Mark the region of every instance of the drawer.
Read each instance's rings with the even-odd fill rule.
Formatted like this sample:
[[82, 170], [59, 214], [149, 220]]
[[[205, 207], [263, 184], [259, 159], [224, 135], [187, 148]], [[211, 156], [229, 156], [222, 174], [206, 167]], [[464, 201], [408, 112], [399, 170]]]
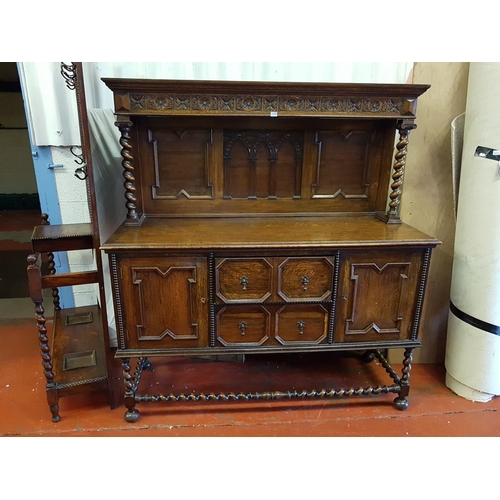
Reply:
[[293, 257], [285, 260], [278, 265], [278, 295], [287, 302], [302, 301], [323, 301], [330, 300], [332, 296], [332, 288], [334, 268], [333, 261], [326, 257], [310, 258], [294, 258]]
[[217, 298], [224, 303], [251, 302], [263, 302], [271, 296], [273, 287], [273, 266], [267, 259], [263, 258], [244, 259], [234, 258], [228, 258], [224, 259], [217, 259], [215, 277]]
[[270, 338], [271, 312], [262, 306], [229, 306], [220, 310], [216, 317], [216, 337], [219, 343], [225, 346], [258, 346], [267, 342]]
[[322, 305], [316, 304], [312, 305], [288, 305], [284, 306], [276, 312], [275, 321], [275, 337], [278, 342], [283, 345], [316, 344], [322, 343], [327, 338], [328, 324], [328, 312]]

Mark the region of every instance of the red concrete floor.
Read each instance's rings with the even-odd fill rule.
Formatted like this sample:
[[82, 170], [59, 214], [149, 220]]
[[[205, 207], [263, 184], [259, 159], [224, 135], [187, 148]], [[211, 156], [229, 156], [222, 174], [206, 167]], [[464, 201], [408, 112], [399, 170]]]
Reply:
[[[414, 365], [411, 374], [410, 406], [404, 413], [393, 407], [394, 394], [326, 400], [322, 399], [239, 402], [195, 402], [141, 403], [136, 406], [142, 414], [136, 423], [125, 423], [123, 406], [110, 411], [105, 394], [99, 393], [72, 396], [60, 399], [61, 422], [52, 424], [45, 396], [45, 385], [34, 324], [0, 327], [3, 361], [0, 365], [0, 436], [236, 436], [366, 436], [500, 436], [500, 399], [496, 398], [488, 403], [473, 403], [451, 393], [444, 384], [444, 367], [433, 365]], [[391, 383], [384, 369], [376, 362], [366, 365], [358, 359], [321, 354], [313, 356], [267, 357], [248, 356], [244, 363], [188, 358], [153, 358], [153, 370], [143, 374], [138, 393], [162, 393], [221, 392], [321, 389], [341, 386], [346, 388]], [[121, 379], [116, 388], [122, 394]]]

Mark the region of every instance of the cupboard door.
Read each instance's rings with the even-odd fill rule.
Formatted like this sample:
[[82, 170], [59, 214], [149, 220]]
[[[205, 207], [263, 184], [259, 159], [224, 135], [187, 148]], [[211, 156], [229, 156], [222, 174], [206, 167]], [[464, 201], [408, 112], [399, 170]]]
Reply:
[[121, 260], [124, 320], [124, 325], [128, 349], [141, 348], [190, 347], [207, 346], [208, 330], [207, 263], [205, 258], [187, 257], [164, 258], [150, 257], [146, 258], [125, 258]]
[[340, 266], [339, 287], [335, 325], [335, 342], [348, 342], [386, 340], [399, 340], [409, 338], [416, 304], [416, 295], [421, 272], [422, 251], [386, 250], [374, 250], [342, 256]]

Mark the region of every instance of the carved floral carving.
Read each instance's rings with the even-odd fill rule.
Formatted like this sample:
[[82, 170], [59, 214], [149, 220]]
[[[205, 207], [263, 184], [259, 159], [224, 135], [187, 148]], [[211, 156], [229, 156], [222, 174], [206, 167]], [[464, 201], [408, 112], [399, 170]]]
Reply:
[[278, 96], [244, 95], [231, 96], [219, 95], [195, 95], [163, 94], [130, 94], [130, 112], [158, 111], [169, 110], [174, 112], [179, 111], [192, 111], [210, 114], [229, 113], [238, 113], [267, 114], [271, 112], [292, 113], [298, 112], [320, 114], [376, 114], [400, 116], [402, 114], [403, 98], [371, 98], [361, 99], [331, 96], [305, 96], [284, 95]]

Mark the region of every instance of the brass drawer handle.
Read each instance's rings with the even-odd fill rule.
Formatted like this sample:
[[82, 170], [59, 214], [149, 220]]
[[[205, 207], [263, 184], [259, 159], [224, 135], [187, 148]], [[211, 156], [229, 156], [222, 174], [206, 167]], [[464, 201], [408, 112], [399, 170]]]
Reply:
[[297, 325], [299, 329], [299, 335], [303, 335], [305, 326], [305, 322], [301, 320], [297, 322]]
[[243, 291], [246, 291], [247, 290], [247, 286], [249, 282], [249, 279], [245, 276], [241, 276], [239, 280], [242, 287]]
[[239, 328], [241, 331], [241, 335], [244, 336], [245, 336], [245, 331], [247, 328], [247, 324], [245, 322], [241, 322], [240, 324], [239, 322]]
[[307, 285], [309, 284], [310, 280], [311, 279], [307, 276], [303, 276], [301, 279], [301, 283], [303, 284], [303, 290], [306, 291], [307, 291]]

